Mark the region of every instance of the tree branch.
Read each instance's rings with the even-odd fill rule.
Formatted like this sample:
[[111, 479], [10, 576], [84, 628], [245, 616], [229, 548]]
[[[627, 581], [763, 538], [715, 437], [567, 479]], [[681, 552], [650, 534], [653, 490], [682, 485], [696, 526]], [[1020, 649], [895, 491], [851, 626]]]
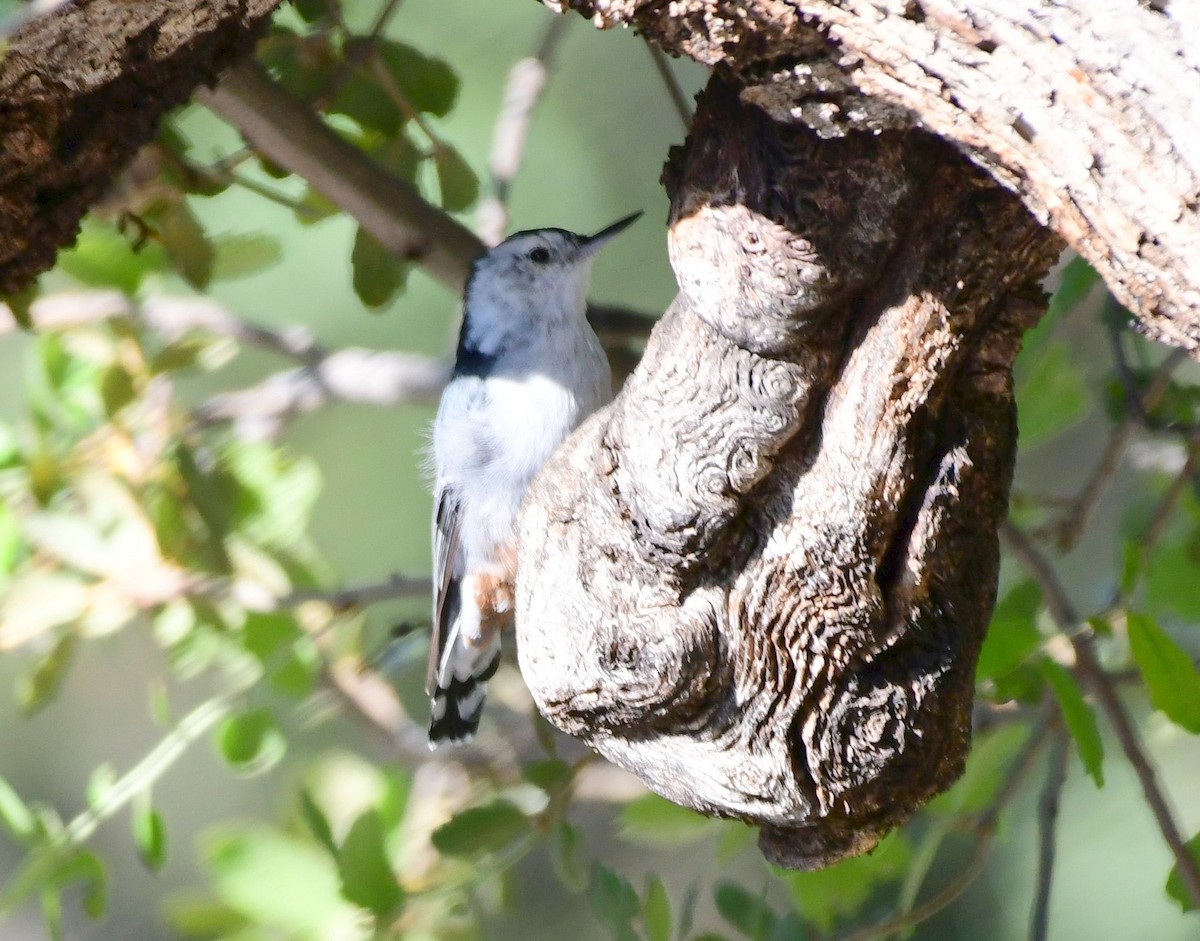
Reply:
[[1200, 865], [1188, 850], [1158, 779], [1154, 766], [1143, 750], [1139, 737], [1116, 692], [1115, 687], [1096, 656], [1092, 629], [1078, 615], [1053, 568], [1033, 542], [1011, 523], [1005, 523], [1001, 530], [1002, 538], [1011, 553], [1041, 587], [1051, 618], [1060, 631], [1069, 638], [1076, 654], [1076, 673], [1092, 692], [1113, 729], [1125, 755], [1141, 784], [1146, 802], [1154, 815], [1160, 831], [1177, 864], [1184, 885], [1194, 905], [1200, 908]]
[[1147, 334], [1200, 356], [1200, 191], [1200, 45], [1200, 4], [1109, 0], [1047, 4], [1038, 0], [929, 0], [887, 4], [837, 0], [778, 3], [771, 0], [543, 0], [551, 9], [575, 8], [602, 28], [629, 24], [667, 49], [738, 75], [754, 86], [753, 99], [780, 121], [803, 122], [827, 138], [858, 130], [925, 128], [952, 143], [1006, 187], [1019, 194], [1035, 217], [1052, 227], [1103, 276], [1115, 296], [1138, 317]]
[[1057, 845], [1055, 829], [1061, 795], [1066, 776], [1069, 737], [1059, 723], [1053, 731], [1046, 777], [1038, 807], [1039, 849], [1037, 878], [1035, 885], [1035, 895], [1031, 916], [1030, 941], [1046, 941], [1048, 934], [1049, 906]]

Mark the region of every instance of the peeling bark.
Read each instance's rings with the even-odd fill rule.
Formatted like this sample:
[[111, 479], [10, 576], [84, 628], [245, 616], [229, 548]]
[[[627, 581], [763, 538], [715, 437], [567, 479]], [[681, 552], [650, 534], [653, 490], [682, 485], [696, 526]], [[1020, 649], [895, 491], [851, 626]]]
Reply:
[[669, 798], [708, 814], [738, 816], [762, 826], [760, 845], [773, 862], [811, 869], [866, 850], [960, 773], [969, 742], [974, 665], [994, 600], [998, 559], [996, 528], [1004, 517], [1016, 440], [1010, 370], [1022, 333], [1045, 307], [1039, 282], [1061, 246], [1016, 200], [944, 143], [922, 131], [858, 133], [825, 140], [808, 128], [775, 122], [736, 86], [717, 76], [703, 95], [688, 144], [673, 154], [664, 178], [672, 200], [669, 251], [681, 290], [617, 401], [583, 426], [535, 480], [521, 514], [517, 625], [522, 670], [543, 713]]
[[15, 293], [52, 265], [58, 248], [75, 240], [81, 218], [145, 142], [153, 138], [163, 114], [186, 101], [199, 85], [213, 82], [220, 71], [250, 51], [262, 25], [281, 0], [175, 0], [169, 3], [129, 3], [124, 0], [78, 0], [53, 14], [30, 22], [16, 34], [0, 61], [0, 253], [0, 295]]
[[554, 9], [575, 8], [603, 27], [631, 24], [670, 51], [731, 70], [757, 86], [752, 98], [781, 119], [803, 122], [826, 136], [867, 129], [924, 127], [950, 142], [1021, 198], [1037, 218], [1055, 230], [1097, 269], [1118, 299], [1137, 315], [1147, 334], [1200, 356], [1200, 121], [1200, 3], [1147, 0], [1078, 0], [1052, 3], [1012, 0], [677, 0], [545, 0]]

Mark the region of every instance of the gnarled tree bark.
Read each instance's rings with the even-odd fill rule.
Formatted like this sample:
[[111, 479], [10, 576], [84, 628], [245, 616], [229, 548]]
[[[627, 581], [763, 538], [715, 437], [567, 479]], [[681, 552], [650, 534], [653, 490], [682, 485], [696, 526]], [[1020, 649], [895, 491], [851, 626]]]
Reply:
[[949, 141], [1022, 199], [1036, 218], [1055, 230], [1103, 276], [1116, 297], [1136, 315], [1148, 335], [1200, 355], [1200, 122], [1200, 3], [1159, 0], [1079, 0], [1049, 3], [1032, 0], [589, 0], [545, 0], [550, 8], [579, 10], [603, 27], [631, 24], [670, 51], [734, 71], [755, 83], [754, 99], [781, 119], [802, 121], [827, 136], [854, 130], [925, 128]]
[[706, 813], [737, 816], [762, 825], [762, 850], [779, 864], [810, 869], [865, 850], [960, 773], [969, 742], [974, 665], [994, 600], [998, 558], [996, 528], [1004, 518], [1016, 437], [1010, 371], [1022, 333], [1044, 309], [1040, 281], [1061, 245], [1015, 198], [925, 131], [854, 133], [833, 140], [771, 119], [740, 84], [716, 76], [701, 100], [689, 143], [672, 157], [665, 178], [672, 199], [670, 249], [681, 292], [654, 333], [641, 363], [614, 404], [588, 421], [535, 480], [521, 517], [517, 625], [522, 669], [542, 712], [671, 799]]
[[0, 60], [0, 290], [0, 296], [20, 291], [53, 263], [57, 250], [75, 239], [82, 216], [144, 144], [153, 138], [163, 114], [186, 101], [199, 85], [213, 82], [220, 71], [249, 51], [278, 0], [173, 0], [169, 3], [129, 3], [124, 0], [76, 0], [51, 15], [32, 20], [17, 33]]

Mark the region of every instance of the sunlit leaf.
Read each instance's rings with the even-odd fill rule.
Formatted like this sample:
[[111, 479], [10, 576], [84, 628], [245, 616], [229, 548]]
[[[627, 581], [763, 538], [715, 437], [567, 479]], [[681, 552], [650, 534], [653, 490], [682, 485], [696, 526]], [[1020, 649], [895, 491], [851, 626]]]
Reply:
[[682, 807], [655, 794], [647, 794], [632, 801], [623, 808], [619, 817], [620, 836], [627, 841], [650, 846], [672, 846], [685, 845], [715, 835], [719, 827], [718, 823], [687, 808]]
[[372, 912], [379, 921], [385, 921], [394, 915], [404, 902], [404, 894], [396, 879], [386, 852], [384, 834], [379, 814], [372, 808], [360, 815], [350, 828], [337, 855], [342, 894], [346, 899]]
[[[1178, 903], [1184, 912], [1196, 910], [1197, 906], [1180, 872], [1177, 862], [1170, 871], [1165, 888], [1168, 895]], [[1186, 848], [1199, 867], [1200, 865], [1200, 833], [1188, 840]]]
[[631, 884], [622, 876], [597, 861], [592, 868], [589, 893], [590, 901], [593, 911], [610, 932], [616, 941], [634, 941], [636, 937], [631, 921], [639, 913], [639, 898]]
[[1192, 658], [1149, 617], [1131, 612], [1127, 614], [1127, 625], [1132, 654], [1146, 683], [1151, 703], [1176, 724], [1194, 734], [1200, 734], [1200, 675]]
[[4, 778], [0, 778], [0, 821], [12, 837], [19, 842], [25, 842], [37, 833], [37, 820], [24, 801]]
[[212, 272], [213, 280], [229, 280], [257, 274], [277, 264], [283, 258], [283, 247], [279, 240], [271, 236], [258, 233], [233, 233], [219, 236], [214, 241], [215, 254]]
[[671, 918], [670, 905], [666, 890], [660, 878], [652, 874], [648, 879], [641, 907], [641, 920], [644, 927], [647, 941], [671, 941]]
[[89, 808], [96, 809], [102, 807], [109, 798], [117, 780], [116, 772], [111, 763], [105, 762], [95, 768], [89, 778], [86, 789], [86, 797]]
[[75, 578], [63, 572], [34, 572], [14, 581], [0, 602], [0, 647], [15, 647], [56, 627], [77, 620], [86, 609], [88, 599], [86, 587]]
[[353, 275], [352, 283], [355, 293], [366, 307], [380, 307], [389, 302], [403, 287], [406, 281], [408, 266], [397, 259], [363, 228], [358, 227], [351, 256]]
[[1017, 359], [1023, 365], [1018, 374], [1017, 386], [1019, 447], [1024, 452], [1041, 445], [1084, 418], [1090, 407], [1087, 389], [1082, 374], [1072, 358], [1071, 348], [1066, 342], [1057, 341], [1047, 345], [1032, 362], [1022, 358]]
[[116, 231], [112, 226], [94, 222], [85, 222], [74, 246], [59, 253], [57, 267], [87, 286], [110, 287], [131, 294], [135, 293], [146, 274], [168, 270], [169, 264], [164, 248], [155, 241], [149, 241], [136, 250], [127, 238]]
[[167, 853], [167, 835], [164, 821], [158, 811], [151, 806], [147, 800], [134, 803], [132, 815], [132, 831], [135, 845], [142, 863], [151, 871], [157, 871], [166, 863]]
[[1081, 691], [1073, 676], [1064, 668], [1047, 657], [1041, 661], [1041, 669], [1054, 692], [1058, 702], [1067, 728], [1076, 745], [1078, 752], [1086, 770], [1098, 787], [1104, 786], [1103, 767], [1104, 749], [1095, 715], [1085, 700]]
[[222, 902], [258, 924], [293, 933], [295, 937], [316, 940], [340, 936], [337, 927], [355, 923], [359, 910], [341, 899], [339, 880], [332, 860], [312, 844], [260, 826], [243, 825], [227, 825], [206, 835], [200, 840], [205, 867], [212, 875], [216, 892]]
[[70, 885], [80, 884], [82, 888], [82, 900], [85, 913], [93, 919], [101, 918], [105, 914], [107, 895], [107, 875], [102, 862], [94, 853], [80, 849], [60, 862], [47, 882], [48, 886], [58, 890]]
[[253, 775], [265, 772], [274, 766], [282, 757], [286, 749], [285, 740], [273, 716], [266, 709], [255, 709], [226, 718], [217, 729], [217, 742], [220, 753], [234, 769], [245, 775]]
[[476, 201], [479, 191], [479, 180], [473, 170], [458, 151], [448, 146], [444, 146], [435, 153], [435, 160], [441, 195], [442, 207], [451, 212], [464, 210], [469, 207]]
[[501, 800], [493, 803], [463, 810], [432, 832], [431, 841], [439, 851], [448, 855], [463, 856], [474, 856], [497, 852], [526, 837], [531, 831], [531, 823], [525, 814], [512, 803]]

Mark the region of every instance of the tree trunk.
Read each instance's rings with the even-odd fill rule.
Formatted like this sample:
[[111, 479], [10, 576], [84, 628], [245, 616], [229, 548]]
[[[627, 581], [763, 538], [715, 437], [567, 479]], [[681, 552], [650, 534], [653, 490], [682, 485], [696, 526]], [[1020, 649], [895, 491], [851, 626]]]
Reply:
[[1200, 3], [1175, 0], [1073, 0], [1051, 3], [1035, 0], [703, 0], [546, 0], [548, 7], [578, 9], [603, 27], [628, 23], [668, 49], [735, 72], [756, 86], [750, 97], [780, 119], [805, 123], [827, 137], [854, 130], [925, 128], [951, 142], [1001, 184], [1019, 194], [1036, 218], [1053, 228], [1103, 276], [1115, 296], [1137, 316], [1148, 335], [1200, 355], [1200, 56]]
[[754, 90], [717, 75], [701, 98], [689, 143], [673, 154], [664, 176], [671, 203], [669, 246], [681, 293], [651, 337], [645, 357], [613, 405], [588, 421], [536, 478], [521, 513], [517, 626], [522, 670], [543, 713], [669, 798], [706, 813], [741, 817], [762, 826], [760, 846], [778, 864], [811, 869], [863, 851], [959, 775], [969, 745], [974, 666], [994, 601], [998, 561], [996, 527], [1004, 519], [1016, 439], [1010, 370], [1023, 332], [1045, 308], [1039, 283], [1062, 245], [1012, 196], [949, 146], [923, 131], [850, 132], [830, 140], [800, 125], [777, 123], [754, 103]]
[[252, 49], [255, 38], [280, 0], [174, 0], [168, 3], [130, 3], [125, 0], [78, 0], [55, 13], [32, 21], [15, 35], [0, 64], [0, 295], [15, 293], [52, 265], [58, 248], [75, 240], [81, 218], [144, 143], [153, 138], [163, 114], [186, 101], [199, 85], [213, 82], [221, 70]]

